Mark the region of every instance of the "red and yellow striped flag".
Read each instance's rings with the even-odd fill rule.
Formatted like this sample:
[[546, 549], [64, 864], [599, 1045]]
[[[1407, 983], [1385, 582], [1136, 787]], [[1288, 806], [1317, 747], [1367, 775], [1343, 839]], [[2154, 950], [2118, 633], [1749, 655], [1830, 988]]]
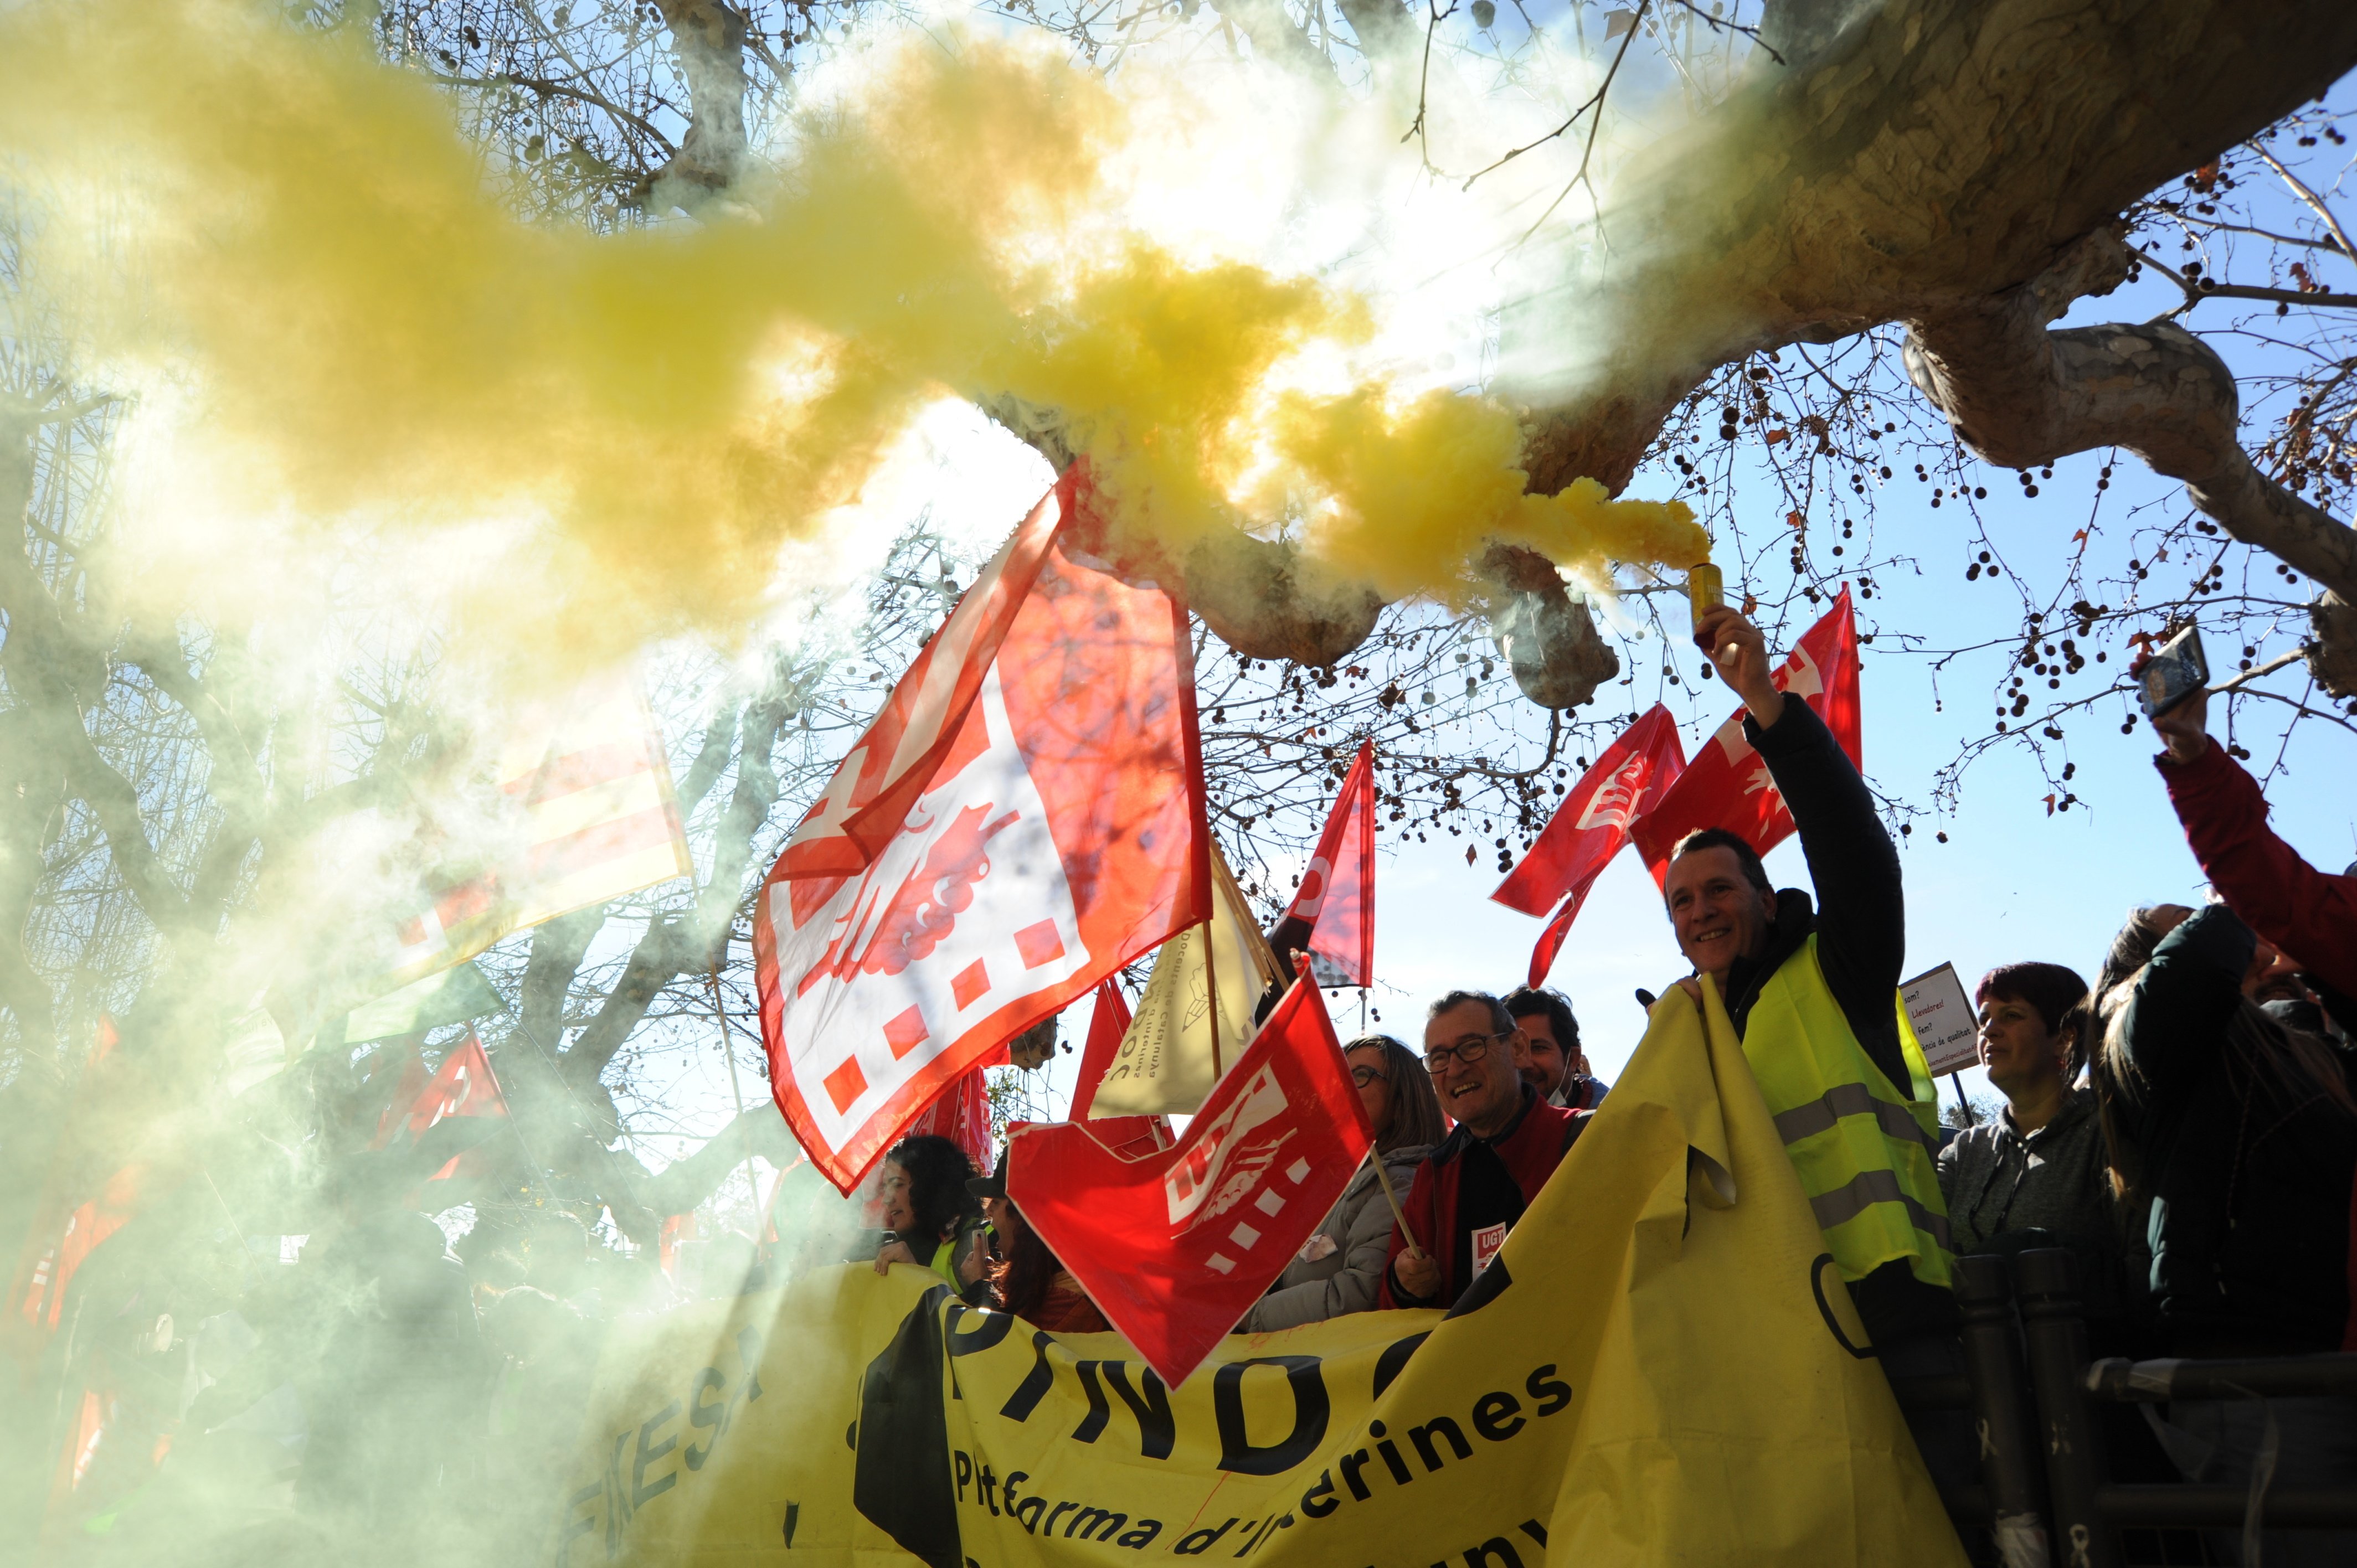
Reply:
[[634, 682], [616, 680], [582, 688], [568, 702], [546, 704], [522, 716], [500, 751], [496, 768], [500, 849], [479, 870], [442, 886], [427, 907], [400, 924], [398, 950], [383, 989], [406, 984], [469, 959], [513, 932], [694, 870], [664, 747], [647, 702]]

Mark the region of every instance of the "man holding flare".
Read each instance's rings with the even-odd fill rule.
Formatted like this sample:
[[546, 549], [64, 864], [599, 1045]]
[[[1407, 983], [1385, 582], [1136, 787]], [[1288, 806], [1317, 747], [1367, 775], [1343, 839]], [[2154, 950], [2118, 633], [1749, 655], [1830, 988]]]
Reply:
[[[1936, 1117], [1930, 1077], [1904, 1046], [1896, 997], [1905, 959], [1904, 903], [1899, 856], [1857, 770], [1810, 703], [1778, 688], [1762, 633], [1741, 613], [1696, 593], [1695, 640], [1744, 705], [1743, 730], [1793, 820], [1817, 894], [1773, 887], [1754, 845], [1721, 826], [1689, 832], [1674, 846], [1663, 882], [1665, 909], [1694, 976], [1679, 983], [1699, 1006], [1706, 975], [1726, 1006], [1873, 1350], [1891, 1377], [1962, 1371], [1947, 1219], [1936, 1176]], [[1977, 1472], [1974, 1438], [1959, 1412], [1918, 1412], [1909, 1419], [1935, 1478], [1967, 1484]]]

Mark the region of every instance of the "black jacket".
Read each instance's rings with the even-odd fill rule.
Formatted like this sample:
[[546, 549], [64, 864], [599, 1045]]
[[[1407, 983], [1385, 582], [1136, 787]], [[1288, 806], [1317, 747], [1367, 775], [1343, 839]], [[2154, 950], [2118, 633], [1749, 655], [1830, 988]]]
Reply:
[[1739, 1032], [1766, 982], [1816, 932], [1819, 958], [1829, 989], [1867, 1055], [1902, 1094], [1910, 1081], [1896, 1032], [1895, 994], [1905, 960], [1905, 915], [1901, 875], [1896, 850], [1857, 771], [1813, 709], [1788, 696], [1783, 714], [1766, 731], [1747, 714], [1745, 733], [1762, 757], [1794, 822], [1817, 895], [1816, 908], [1805, 891], [1781, 889], [1768, 949], [1758, 960], [1738, 959], [1729, 969], [1725, 988], [1727, 1011]]
[[2190, 917], [2160, 943], [2117, 1023], [2126, 1060], [2109, 1110], [2115, 1133], [2127, 1146], [2138, 1190], [2150, 1197], [2151, 1287], [2158, 1327], [2170, 1354], [2309, 1353], [2340, 1348], [2349, 1310], [2347, 1272], [2352, 1172], [2357, 1172], [2357, 1122], [2298, 1076], [2261, 1072], [2225, 1042], [2228, 1027], [2244, 1000], [2240, 986], [2255, 945], [2252, 931], [2226, 908], [2213, 906]]
[[[1819, 962], [1830, 991], [1864, 1050], [1902, 1095], [1911, 1082], [1896, 1029], [1897, 990], [1905, 960], [1904, 898], [1898, 853], [1857, 769], [1813, 710], [1788, 694], [1781, 716], [1764, 731], [1747, 714], [1745, 733], [1765, 762], [1792, 819], [1820, 900], [1813, 909], [1807, 892], [1781, 889], [1768, 946], [1758, 959], [1738, 959], [1728, 970], [1725, 990], [1729, 1017], [1740, 1033], [1765, 983], [1816, 934]], [[1919, 1282], [1902, 1260], [1886, 1265], [1849, 1286], [1861, 1320], [1877, 1343], [1955, 1332], [1961, 1324], [1951, 1292]]]

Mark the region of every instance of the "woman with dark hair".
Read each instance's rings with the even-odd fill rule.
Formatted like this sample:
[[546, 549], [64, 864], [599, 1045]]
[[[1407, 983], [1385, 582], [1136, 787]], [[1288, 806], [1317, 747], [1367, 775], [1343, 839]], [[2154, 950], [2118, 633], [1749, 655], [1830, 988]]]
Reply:
[[[2139, 910], [2114, 942], [2097, 1004], [2101, 1030], [2092, 1065], [2115, 1189], [2131, 1204], [2148, 1204], [2153, 1307], [2162, 1354], [2177, 1357], [2251, 1357], [2338, 1350], [2349, 1324], [2350, 1191], [2357, 1163], [2357, 1108], [2328, 1046], [2287, 1029], [2242, 992], [2256, 945], [2253, 932], [2225, 907]], [[2330, 1398], [2172, 1402], [2161, 1440], [2188, 1478], [2244, 1487], [2270, 1461], [2275, 1487], [2346, 1487], [2357, 1484], [2357, 1401]], [[2357, 1531], [2266, 1531], [2267, 1565], [2357, 1562]]]
[[1240, 1326], [1243, 1332], [1265, 1332], [1375, 1308], [1395, 1218], [1373, 1165], [1380, 1158], [1396, 1193], [1405, 1196], [1419, 1165], [1446, 1133], [1429, 1073], [1421, 1058], [1397, 1039], [1381, 1034], [1354, 1040], [1344, 1050], [1355, 1084], [1377, 1138], [1372, 1150], [1316, 1232]]
[[2077, 972], [2057, 963], [2026, 962], [2000, 966], [1985, 976], [1977, 988], [1980, 1062], [2008, 1103], [1995, 1121], [1963, 1130], [1939, 1155], [1938, 1169], [1956, 1254], [2059, 1245], [2082, 1251], [2098, 1278], [2090, 1294], [2097, 1307], [2120, 1311], [2118, 1230], [2110, 1198], [2104, 1148], [2093, 1092], [2073, 1086], [2082, 1058], [2088, 988]]
[[940, 1136], [921, 1135], [905, 1139], [889, 1150], [878, 1190], [884, 1208], [884, 1226], [891, 1234], [876, 1256], [875, 1271], [882, 1274], [895, 1262], [915, 1263], [931, 1269], [963, 1297], [978, 1298], [989, 1260], [981, 1207], [967, 1187], [974, 1173], [970, 1157], [954, 1143]]
[[1006, 1155], [1002, 1152], [996, 1172], [968, 1182], [969, 1190], [982, 1201], [996, 1237], [1000, 1260], [990, 1271], [991, 1304], [1028, 1322], [1038, 1328], [1060, 1334], [1108, 1331], [1110, 1323], [1006, 1195]]

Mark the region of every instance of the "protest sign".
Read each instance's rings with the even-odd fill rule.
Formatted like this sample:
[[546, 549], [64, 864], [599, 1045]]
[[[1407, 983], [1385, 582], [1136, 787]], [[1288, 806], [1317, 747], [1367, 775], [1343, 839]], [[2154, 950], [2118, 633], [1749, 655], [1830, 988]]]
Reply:
[[1932, 1074], [1948, 1073], [1976, 1065], [1978, 1025], [1972, 1004], [1952, 964], [1944, 963], [1938, 968], [1902, 983], [1900, 991], [1909, 1021], [1916, 1034]]

